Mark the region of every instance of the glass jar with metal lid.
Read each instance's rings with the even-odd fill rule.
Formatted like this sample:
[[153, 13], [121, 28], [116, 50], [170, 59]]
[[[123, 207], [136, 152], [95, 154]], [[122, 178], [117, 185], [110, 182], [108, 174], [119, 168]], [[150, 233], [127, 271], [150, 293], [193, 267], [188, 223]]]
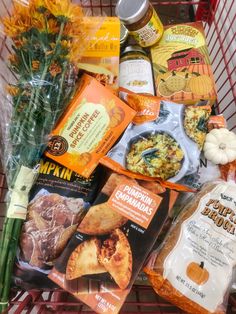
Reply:
[[149, 94], [154, 95], [154, 84], [153, 79], [151, 62], [146, 52], [140, 46], [136, 45], [130, 45], [125, 48], [121, 54], [120, 66], [119, 81], [119, 86], [127, 89], [133, 92], [143, 94]]
[[116, 14], [125, 25], [129, 31], [129, 32], [142, 47], [147, 47], [151, 46], [160, 40], [162, 36], [164, 28], [156, 12], [151, 4], [148, 0], [119, 0], [116, 6]]

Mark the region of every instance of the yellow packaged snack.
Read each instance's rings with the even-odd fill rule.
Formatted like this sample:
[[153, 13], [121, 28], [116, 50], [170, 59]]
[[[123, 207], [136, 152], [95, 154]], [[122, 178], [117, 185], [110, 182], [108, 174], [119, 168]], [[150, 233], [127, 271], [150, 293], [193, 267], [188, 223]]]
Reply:
[[102, 84], [116, 93], [118, 88], [119, 63], [120, 47], [120, 20], [116, 17], [87, 17], [83, 20], [88, 30], [93, 29], [98, 29], [94, 35], [90, 39], [89, 44], [87, 48], [84, 52], [80, 61], [78, 65], [79, 69], [84, 71], [98, 80]]
[[217, 97], [217, 94], [212, 69], [210, 63], [202, 22], [191, 23], [166, 26], [162, 39], [158, 44], [151, 48], [151, 52], [154, 72], [156, 90], [157, 96], [176, 102], [186, 104], [195, 104], [201, 101], [209, 101], [209, 104], [213, 105]]

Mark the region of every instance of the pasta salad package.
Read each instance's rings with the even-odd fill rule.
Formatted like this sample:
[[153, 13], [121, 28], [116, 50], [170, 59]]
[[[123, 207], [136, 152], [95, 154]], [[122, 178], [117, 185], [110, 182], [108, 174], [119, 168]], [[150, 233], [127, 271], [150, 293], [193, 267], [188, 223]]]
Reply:
[[[189, 179], [185, 182], [184, 178], [197, 172], [199, 165], [200, 156], [207, 130], [207, 122], [211, 111], [209, 106], [186, 106], [168, 101], [158, 99], [157, 97], [146, 97], [154, 100], [159, 108], [159, 113], [153, 119], [142, 123], [131, 123], [118, 143], [109, 152], [106, 157], [101, 160], [103, 164], [117, 171], [126, 170], [127, 174], [133, 175], [139, 178], [150, 179], [159, 179], [188, 186]], [[190, 188], [194, 188], [193, 187], [190, 180]]]

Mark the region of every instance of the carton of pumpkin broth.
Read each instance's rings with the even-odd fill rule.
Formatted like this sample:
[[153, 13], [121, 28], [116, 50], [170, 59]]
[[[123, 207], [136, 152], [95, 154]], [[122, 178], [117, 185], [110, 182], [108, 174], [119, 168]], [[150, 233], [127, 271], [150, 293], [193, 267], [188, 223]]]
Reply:
[[134, 117], [136, 112], [128, 106], [103, 86], [95, 79], [85, 73], [81, 79], [79, 91], [56, 127], [53, 131], [46, 151], [46, 155], [55, 161], [85, 177], [88, 178], [99, 163], [100, 158], [106, 154]]
[[208, 52], [203, 26], [201, 22], [183, 24], [166, 26], [162, 39], [157, 45], [151, 48], [151, 52], [154, 72], [156, 90], [157, 96], [176, 102], [186, 104], [195, 104], [200, 101], [204, 100], [213, 105], [217, 97], [216, 89]]

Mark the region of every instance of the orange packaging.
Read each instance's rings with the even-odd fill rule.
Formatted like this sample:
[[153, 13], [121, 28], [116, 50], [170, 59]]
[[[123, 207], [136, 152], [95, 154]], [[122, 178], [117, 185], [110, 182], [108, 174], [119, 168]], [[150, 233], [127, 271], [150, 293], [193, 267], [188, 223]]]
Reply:
[[155, 82], [157, 96], [176, 102], [186, 104], [195, 104], [201, 101], [209, 101], [212, 106], [217, 99], [217, 95], [215, 83], [211, 66], [202, 22], [194, 22], [191, 23], [166, 26], [164, 32], [163, 36], [159, 43], [151, 48], [151, 54], [152, 58]]
[[102, 84], [108, 88], [114, 93], [117, 93], [118, 87], [119, 64], [120, 48], [120, 20], [116, 17], [84, 17], [83, 22], [88, 31], [88, 33], [92, 33], [92, 29], [98, 29], [89, 40], [89, 45], [83, 53], [78, 65], [79, 69], [84, 71], [98, 80]]
[[89, 306], [93, 311], [103, 314], [117, 314], [122, 306], [146, 259], [157, 238], [168, 215], [168, 209], [172, 208], [177, 196], [176, 192], [158, 185], [158, 195], [146, 189], [132, 179], [113, 173], [109, 178], [93, 204], [90, 208], [62, 254], [56, 262], [49, 278], [61, 287]]
[[54, 130], [53, 131], [46, 151], [46, 155], [57, 162], [85, 177], [88, 178], [99, 163], [99, 161], [109, 150], [135, 116], [136, 112], [128, 106], [93, 78], [88, 75], [84, 74], [81, 80], [79, 90], [72, 102]]
[[208, 128], [208, 132], [210, 132], [212, 129], [217, 128], [226, 128], [227, 126], [226, 121], [223, 115], [214, 115], [210, 116], [207, 127]]
[[145, 95], [137, 94], [128, 90], [124, 88], [119, 88], [120, 93], [119, 94], [120, 98], [125, 101], [128, 105], [136, 111], [136, 115], [133, 120], [132, 122], [135, 124], [140, 124], [151, 121], [155, 121], [157, 118], [159, 114], [160, 108], [160, 102], [158, 98], [153, 96], [149, 96]]

